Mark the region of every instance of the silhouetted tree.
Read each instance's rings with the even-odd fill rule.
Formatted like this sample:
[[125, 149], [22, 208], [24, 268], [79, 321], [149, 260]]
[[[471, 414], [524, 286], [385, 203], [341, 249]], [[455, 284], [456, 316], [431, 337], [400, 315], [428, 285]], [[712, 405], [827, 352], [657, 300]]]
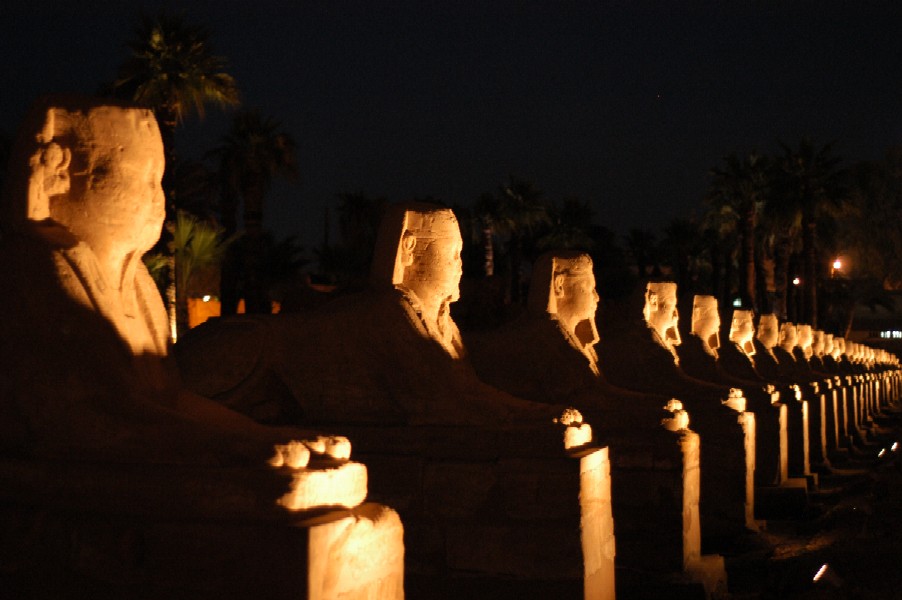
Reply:
[[[120, 67], [117, 77], [109, 87], [113, 95], [153, 109], [161, 131], [166, 162], [163, 178], [163, 187], [166, 197], [167, 231], [174, 231], [177, 206], [174, 191], [174, 171], [176, 163], [175, 130], [185, 117], [193, 113], [203, 117], [206, 105], [235, 106], [238, 102], [238, 89], [232, 76], [225, 72], [226, 61], [212, 53], [208, 32], [203, 28], [188, 23], [180, 16], [161, 13], [154, 17], [143, 17], [128, 44], [130, 55]], [[173, 339], [176, 335], [176, 312], [175, 265], [170, 264], [172, 280], [166, 294]], [[164, 234], [164, 245], [174, 263], [174, 257]]]
[[804, 137], [796, 150], [781, 142], [783, 154], [779, 161], [774, 180], [775, 193], [769, 204], [777, 206], [779, 211], [789, 215], [796, 214], [800, 218], [803, 260], [802, 286], [804, 295], [802, 320], [817, 327], [817, 286], [823, 269], [818, 252], [817, 237], [818, 218], [823, 214], [838, 211], [847, 197], [842, 184], [839, 166], [841, 159], [832, 154], [832, 143], [819, 147]]
[[[235, 115], [230, 130], [214, 153], [220, 160], [220, 171], [225, 174], [226, 186], [241, 199], [243, 206], [244, 228], [245, 232], [243, 274], [246, 309], [247, 313], [269, 313], [271, 303], [260, 277], [263, 261], [263, 231], [264, 201], [274, 177], [296, 178], [297, 172], [295, 144], [290, 135], [280, 130], [281, 124], [274, 119], [262, 117], [257, 111], [243, 110]], [[232, 309], [223, 307], [224, 313]]]

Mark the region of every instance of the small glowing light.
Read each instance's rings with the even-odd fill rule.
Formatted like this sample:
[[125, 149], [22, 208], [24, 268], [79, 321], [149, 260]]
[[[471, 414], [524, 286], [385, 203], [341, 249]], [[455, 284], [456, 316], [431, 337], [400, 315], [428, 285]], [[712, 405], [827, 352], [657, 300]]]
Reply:
[[895, 452], [898, 448], [898, 442], [894, 442], [892, 446], [891, 447], [891, 451]]
[[211, 296], [209, 295], [204, 295], [202, 299], [205, 303], [210, 301], [211, 300]]
[[800, 285], [801, 281], [799, 277], [795, 277], [792, 281], [793, 285]]
[[833, 264], [833, 268], [837, 270], [840, 269], [841, 269], [842, 265], [841, 260], [837, 258], [837, 259], [834, 260]]
[[885, 454], [886, 453], [886, 449], [884, 447], [878, 454], [878, 458], [882, 458]]
[[828, 569], [828, 565], [829, 564], [825, 563], [820, 568], [814, 576], [812, 581], [816, 582], [822, 577], [827, 570]]
[[739, 308], [742, 306], [742, 302], [741, 298], [735, 298], [732, 303], [733, 307], [735, 307]]

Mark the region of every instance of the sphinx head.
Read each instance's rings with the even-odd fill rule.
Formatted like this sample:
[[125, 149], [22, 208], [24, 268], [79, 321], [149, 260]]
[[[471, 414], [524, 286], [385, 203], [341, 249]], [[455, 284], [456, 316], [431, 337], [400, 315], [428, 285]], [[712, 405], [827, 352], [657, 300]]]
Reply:
[[122, 105], [103, 100], [72, 97], [49, 97], [35, 103], [25, 120], [12, 154], [12, 162], [20, 174], [11, 177], [6, 190], [6, 206], [9, 211], [8, 222], [12, 228], [25, 228], [29, 222], [64, 226], [74, 241], [83, 241], [100, 253], [112, 256], [142, 255], [158, 240], [164, 218], [165, 201], [161, 185], [164, 163], [163, 145], [155, 119], [150, 110]]
[[825, 333], [821, 330], [812, 330], [812, 338], [811, 347], [812, 355], [819, 357], [823, 356], [825, 345]]
[[827, 356], [833, 356], [834, 338], [834, 334], [824, 333], [823, 340], [823, 351], [822, 355]]
[[834, 358], [838, 360], [845, 352], [845, 339], [841, 337], [833, 337], [833, 346], [831, 354]]
[[812, 327], [807, 324], [801, 324], [797, 326], [797, 339], [796, 344], [802, 351], [806, 357], [810, 358], [812, 353], [813, 333]]
[[753, 356], [755, 352], [753, 340], [755, 332], [753, 321], [754, 313], [750, 310], [734, 310], [730, 330], [729, 339], [734, 343], [748, 356]]
[[788, 322], [781, 324], [779, 335], [779, 346], [788, 352], [791, 352], [798, 344], [798, 334], [796, 325]]
[[530, 313], [536, 316], [549, 316], [557, 321], [570, 338], [571, 342], [578, 344], [581, 351], [594, 345], [598, 340], [595, 319], [599, 298], [596, 291], [592, 260], [587, 254], [576, 252], [545, 253], [536, 262], [529, 291], [528, 306]]
[[691, 327], [691, 333], [699, 337], [711, 351], [715, 351], [720, 347], [719, 330], [721, 325], [717, 301], [714, 296], [706, 295], [695, 295], [693, 302], [693, 307]]
[[457, 220], [451, 209], [423, 203], [408, 203], [390, 206], [384, 218], [378, 234], [372, 272], [372, 282], [378, 287], [402, 288], [415, 294], [420, 301], [427, 305], [437, 305], [459, 300], [459, 285], [462, 274], [462, 263], [461, 258], [462, 240]]
[[757, 331], [757, 338], [762, 345], [769, 350], [776, 346], [779, 340], [779, 324], [776, 315], [772, 314], [762, 314], [759, 319], [759, 323]]
[[657, 333], [662, 343], [673, 352], [675, 346], [681, 343], [678, 327], [677, 292], [676, 284], [671, 282], [649, 282], [647, 286], [643, 314], [647, 325]]

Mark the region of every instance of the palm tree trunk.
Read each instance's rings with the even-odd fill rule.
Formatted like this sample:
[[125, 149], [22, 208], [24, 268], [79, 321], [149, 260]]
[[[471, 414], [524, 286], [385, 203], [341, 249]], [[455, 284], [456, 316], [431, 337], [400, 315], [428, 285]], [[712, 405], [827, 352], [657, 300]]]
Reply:
[[755, 246], [755, 218], [754, 205], [744, 211], [742, 218], [741, 228], [740, 267], [739, 271], [740, 283], [739, 289], [743, 308], [756, 310], [756, 281]]
[[485, 277], [489, 278], [494, 276], [494, 260], [493, 237], [493, 227], [486, 227], [483, 229], [484, 247], [484, 265]]
[[263, 263], [263, 230], [262, 226], [264, 189], [262, 184], [256, 183], [246, 189], [244, 195], [244, 222], [246, 235], [245, 246], [244, 276], [245, 305], [247, 314], [267, 314], [271, 312], [271, 307], [261, 274]]
[[803, 317], [806, 323], [817, 329], [817, 301], [818, 265], [816, 243], [816, 222], [812, 211], [807, 211], [803, 216], [803, 236], [802, 240], [804, 261], [804, 305]]
[[[227, 250], [220, 269], [220, 294], [221, 316], [227, 316], [236, 314], [239, 301], [238, 283], [243, 257], [235, 251], [241, 246], [232, 243]], [[237, 201], [232, 186], [223, 184], [223, 192], [221, 200], [221, 219], [226, 239], [232, 239], [237, 231]]]
[[171, 340], [174, 344], [177, 340], [179, 333], [178, 302], [176, 279], [176, 269], [175, 250], [171, 247], [172, 233], [174, 229], [177, 211], [174, 184], [174, 176], [176, 157], [174, 134], [177, 123], [177, 117], [175, 111], [170, 107], [160, 107], [155, 112], [159, 124], [164, 150], [165, 163], [162, 184], [166, 200], [165, 207], [165, 226], [162, 233], [160, 242], [163, 252], [167, 255], [169, 279], [166, 291], [166, 303], [169, 320]]
[[788, 315], [789, 289], [789, 271], [791, 255], [791, 238], [786, 235], [781, 235], [775, 246], [774, 255], [775, 300], [773, 309], [778, 319], [783, 320], [787, 319]]

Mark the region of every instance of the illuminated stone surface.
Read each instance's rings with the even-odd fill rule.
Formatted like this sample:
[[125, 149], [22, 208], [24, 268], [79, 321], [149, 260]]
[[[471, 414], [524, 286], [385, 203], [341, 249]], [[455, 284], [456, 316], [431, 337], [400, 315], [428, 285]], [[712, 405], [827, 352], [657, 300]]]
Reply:
[[755, 414], [756, 426], [755, 448], [756, 452], [755, 481], [758, 486], [779, 486], [786, 477], [784, 466], [787, 460], [785, 408], [774, 401], [779, 398], [779, 393], [767, 388], [766, 383], [756, 372], [746, 352], [732, 339], [739, 336], [747, 348], [753, 346], [751, 342], [754, 332], [750, 323], [737, 328], [737, 335], [732, 335], [721, 348], [718, 334], [721, 324], [716, 299], [712, 296], [701, 296], [695, 295], [693, 306], [692, 332], [683, 338], [682, 343], [677, 349], [681, 369], [689, 376], [706, 382], [724, 386], [728, 397], [739, 394], [745, 401], [744, 409]]
[[[226, 516], [246, 522], [241, 528], [224, 528], [224, 539], [245, 530], [299, 522], [299, 512], [355, 507], [367, 494], [366, 467], [349, 461], [351, 448], [348, 439], [293, 429], [271, 429], [180, 387], [177, 375], [167, 361], [167, 321], [162, 302], [141, 258], [159, 237], [164, 216], [162, 190], [163, 146], [151, 111], [68, 96], [42, 100], [30, 111], [13, 149], [11, 174], [4, 191], [5, 227], [0, 254], [0, 273], [10, 288], [0, 298], [0, 356], [6, 366], [0, 378], [0, 445], [0, 486], [7, 501], [62, 512], [54, 533], [64, 537], [91, 536], [84, 511], [108, 515], [113, 536], [126, 535], [132, 529], [154, 535], [164, 528], [187, 535], [196, 530], [210, 568], [227, 557], [208, 521]], [[146, 586], [180, 590], [203, 571], [193, 555], [178, 581], [151, 574]], [[307, 574], [302, 554], [291, 564], [296, 573]], [[99, 563], [87, 577], [110, 577]], [[287, 577], [285, 570], [272, 574], [275, 587]], [[396, 527], [384, 533], [402, 543]], [[252, 566], [235, 572], [252, 577]], [[159, 555], [148, 549], [149, 561], [165, 555]], [[226, 589], [221, 597], [236, 597]]]
[[490, 577], [585, 579], [580, 532], [580, 459], [600, 449], [594, 446], [594, 428], [587, 422], [562, 428], [554, 423], [564, 407], [525, 401], [488, 385], [477, 378], [449, 309], [459, 295], [461, 237], [455, 217], [447, 208], [417, 202], [389, 206], [379, 229], [369, 287], [360, 293], [343, 296], [309, 312], [229, 319], [206, 323], [182, 338], [175, 348], [183, 376], [192, 388], [261, 421], [283, 424], [300, 422], [339, 428], [354, 441], [354, 455], [366, 463], [370, 476], [370, 498], [397, 508], [405, 523], [408, 560], [418, 573], [474, 572]]
[[[591, 260], [585, 253], [556, 252], [543, 255], [535, 262], [529, 292], [528, 313], [497, 330], [468, 333], [465, 337], [473, 364], [481, 378], [497, 387], [534, 401], [573, 404], [594, 423], [599, 435], [610, 444], [612, 502], [617, 518], [617, 563], [632, 575], [619, 585], [625, 589], [640, 590], [666, 573], [683, 573], [689, 581], [688, 566], [700, 558], [698, 436], [690, 430], [690, 417], [677, 400], [619, 389], [607, 383], [599, 373], [594, 347], [598, 337], [594, 324], [597, 298]], [[687, 508], [681, 512], [673, 510], [673, 501]]]
[[679, 398], [690, 415], [692, 428], [701, 438], [701, 533], [707, 544], [703, 549], [707, 552], [722, 548], [725, 540], [755, 528], [753, 482], [755, 467], [755, 415], [749, 412], [737, 412], [724, 403], [729, 397], [729, 387], [704, 381], [688, 376], [680, 367], [675, 354], [679, 349], [677, 332], [669, 333], [677, 324], [675, 284], [649, 284], [641, 297], [636, 294], [611, 310], [617, 311], [596, 320], [602, 342], [596, 347], [600, 369], [605, 378], [614, 385], [640, 392]]

